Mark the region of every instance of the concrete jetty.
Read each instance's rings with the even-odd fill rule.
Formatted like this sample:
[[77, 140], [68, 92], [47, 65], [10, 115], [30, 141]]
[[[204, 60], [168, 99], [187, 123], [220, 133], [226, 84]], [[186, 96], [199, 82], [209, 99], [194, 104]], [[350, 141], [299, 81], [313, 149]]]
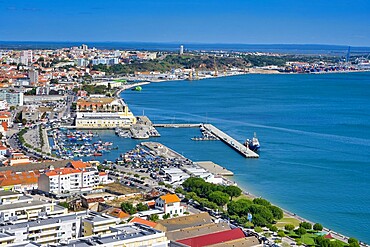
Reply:
[[237, 151], [243, 155], [247, 158], [259, 158], [259, 155], [246, 147], [242, 144], [236, 140], [225, 133], [214, 126], [210, 124], [204, 124], [203, 126], [206, 130], [210, 131], [213, 135], [217, 136], [220, 140], [224, 142]]
[[162, 123], [156, 123], [158, 124], [153, 124], [153, 127], [164, 128], [198, 128], [202, 125], [200, 123], [196, 124], [178, 124], [166, 123], [160, 124]]
[[198, 161], [200, 162], [195, 162], [193, 163], [205, 169], [214, 174], [224, 176], [232, 176], [234, 175], [232, 171], [230, 171], [223, 167], [211, 161]]

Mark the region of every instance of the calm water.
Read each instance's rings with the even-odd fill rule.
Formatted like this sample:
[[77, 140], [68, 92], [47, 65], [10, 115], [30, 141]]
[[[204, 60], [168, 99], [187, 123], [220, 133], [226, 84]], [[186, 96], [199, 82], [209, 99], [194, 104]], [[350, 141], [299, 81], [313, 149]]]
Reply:
[[161, 130], [161, 141], [194, 160], [212, 160], [235, 172], [235, 178], [239, 184], [256, 194], [262, 196], [287, 209], [312, 220], [320, 222], [333, 229], [358, 238], [370, 243], [370, 233], [367, 226], [370, 219], [370, 152], [370, 73], [357, 74], [304, 75], [252, 75], [188, 82], [176, 82], [152, 84], [144, 87], [142, 92], [125, 92], [123, 96], [135, 114], [141, 114], [143, 110], [153, 121], [176, 122], [210, 122], [241, 141], [257, 132], [262, 145], [261, 158], [257, 160], [247, 160], [220, 142], [195, 143], [188, 140], [198, 130]]
[[[283, 207], [315, 222], [319, 222], [332, 229], [370, 243], [370, 232], [368, 228], [370, 215], [370, 73], [353, 73], [349, 74], [304, 75], [251, 75], [196, 81], [189, 81], [158, 83], [145, 86], [141, 92], [126, 91], [122, 95], [136, 115], [140, 115], [143, 111], [155, 122], [210, 122], [242, 142], [256, 131], [262, 146], [259, 159], [246, 159], [221, 142], [193, 142], [189, 139], [200, 132], [196, 129], [158, 129], [162, 135], [158, 140], [193, 160], [211, 160], [233, 171], [238, 184], [257, 195], [262, 196]], [[120, 139], [108, 131], [103, 133], [122, 147], [117, 153], [111, 153], [108, 158], [133, 147], [138, 141]]]

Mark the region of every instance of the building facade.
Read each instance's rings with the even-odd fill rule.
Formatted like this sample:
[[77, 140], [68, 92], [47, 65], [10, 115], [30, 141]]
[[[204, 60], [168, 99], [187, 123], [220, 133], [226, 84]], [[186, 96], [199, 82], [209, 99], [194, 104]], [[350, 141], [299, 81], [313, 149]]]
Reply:
[[82, 128], [105, 129], [109, 128], [113, 129], [118, 127], [121, 128], [130, 128], [131, 125], [136, 123], [136, 119], [132, 112], [129, 110], [128, 106], [124, 103], [122, 99], [102, 97], [98, 98], [78, 99], [76, 107], [77, 112], [76, 121], [76, 128]]
[[178, 196], [175, 194], [166, 194], [156, 199], [155, 204], [155, 208], [163, 211], [165, 215], [169, 213], [170, 217], [180, 216], [184, 215], [185, 207], [180, 204], [180, 200]]
[[0, 100], [6, 100], [9, 106], [23, 106], [23, 99], [24, 97], [23, 92], [10, 92], [6, 90], [0, 90]]

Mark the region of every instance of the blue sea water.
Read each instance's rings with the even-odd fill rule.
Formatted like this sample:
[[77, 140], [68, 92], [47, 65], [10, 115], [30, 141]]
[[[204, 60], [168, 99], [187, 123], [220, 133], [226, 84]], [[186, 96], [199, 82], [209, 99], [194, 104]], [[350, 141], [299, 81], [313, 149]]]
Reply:
[[[241, 142], [250, 137], [256, 132], [262, 146], [259, 159], [246, 159], [221, 142], [194, 142], [189, 139], [200, 132], [196, 129], [158, 129], [163, 136], [154, 139], [176, 150], [194, 161], [211, 160], [233, 171], [238, 184], [255, 195], [261, 196], [286, 209], [312, 221], [321, 223], [329, 228], [370, 243], [370, 232], [368, 225], [370, 217], [370, 73], [348, 73], [350, 74], [290, 75], [247, 75], [195, 81], [183, 81], [156, 83], [144, 86], [142, 92], [126, 91], [121, 94], [135, 115], [140, 115], [144, 112], [154, 122], [180, 122], [185, 123], [208, 122], [213, 124]], [[101, 137], [108, 138], [121, 148], [102, 158], [113, 159], [118, 154], [133, 147], [138, 141], [117, 138], [112, 131], [103, 131]]]
[[246, 159], [221, 142], [192, 142], [189, 138], [199, 133], [197, 129], [160, 129], [162, 136], [157, 139], [193, 160], [211, 160], [233, 171], [238, 184], [253, 193], [266, 198], [278, 205], [315, 222], [319, 222], [332, 229], [370, 243], [370, 232], [368, 225], [370, 217], [370, 73], [352, 73], [347, 74], [294, 75], [249, 75], [194, 81], [186, 81], [155, 83], [143, 87], [143, 91], [139, 92], [128, 91], [121, 94], [135, 114], [142, 114], [142, 110], [155, 122], [210, 122], [240, 141], [257, 133], [262, 146], [259, 159]]

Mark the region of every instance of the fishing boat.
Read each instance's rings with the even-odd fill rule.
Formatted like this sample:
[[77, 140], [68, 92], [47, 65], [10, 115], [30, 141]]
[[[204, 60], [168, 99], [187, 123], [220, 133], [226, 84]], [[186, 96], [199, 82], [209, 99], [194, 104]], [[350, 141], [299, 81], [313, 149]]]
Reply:
[[260, 144], [258, 138], [256, 137], [256, 133], [254, 133], [254, 137], [251, 139], [247, 139], [244, 144], [244, 146], [245, 146], [249, 149], [253, 151], [258, 151], [260, 147]]

